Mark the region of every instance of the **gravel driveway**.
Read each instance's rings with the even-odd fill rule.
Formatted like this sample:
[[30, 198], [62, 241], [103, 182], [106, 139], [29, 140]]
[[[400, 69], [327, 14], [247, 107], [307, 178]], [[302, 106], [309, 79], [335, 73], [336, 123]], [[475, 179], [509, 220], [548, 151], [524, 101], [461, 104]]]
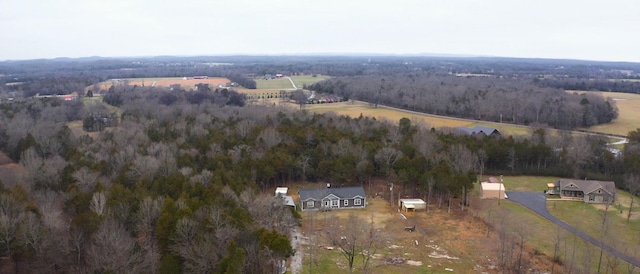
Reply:
[[556, 218], [547, 211], [546, 204], [546, 198], [544, 193], [540, 192], [526, 192], [506, 191], [509, 199], [522, 205], [528, 208], [563, 228], [571, 232], [585, 240], [597, 246], [601, 246], [603, 250], [637, 267], [640, 267], [640, 261], [625, 254], [584, 233], [578, 229]]

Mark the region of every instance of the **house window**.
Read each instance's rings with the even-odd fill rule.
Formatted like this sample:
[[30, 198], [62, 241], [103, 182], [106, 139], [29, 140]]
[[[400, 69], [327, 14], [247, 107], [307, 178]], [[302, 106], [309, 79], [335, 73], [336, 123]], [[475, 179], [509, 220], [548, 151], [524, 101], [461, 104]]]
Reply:
[[324, 205], [325, 207], [329, 207], [329, 201], [324, 201]]
[[338, 207], [339, 205], [339, 200], [332, 200], [332, 207]]
[[361, 205], [361, 199], [355, 199], [354, 201], [354, 205]]
[[348, 206], [349, 202], [349, 201], [345, 199], [344, 202], [344, 206]]
[[313, 207], [314, 207], [314, 201], [307, 201], [306, 205], [308, 208]]

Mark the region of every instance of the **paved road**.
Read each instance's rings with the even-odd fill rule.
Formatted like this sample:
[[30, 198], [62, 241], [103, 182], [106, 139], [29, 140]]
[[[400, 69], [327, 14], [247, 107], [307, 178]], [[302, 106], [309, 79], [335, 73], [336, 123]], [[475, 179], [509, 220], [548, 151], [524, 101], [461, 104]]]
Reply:
[[519, 203], [551, 221], [552, 222], [582, 238], [583, 239], [597, 246], [601, 246], [603, 250], [637, 267], [640, 267], [640, 261], [625, 254], [584, 233], [578, 229], [556, 218], [547, 211], [546, 204], [546, 198], [544, 193], [540, 192], [524, 192], [506, 191], [507, 194], [510, 200]]

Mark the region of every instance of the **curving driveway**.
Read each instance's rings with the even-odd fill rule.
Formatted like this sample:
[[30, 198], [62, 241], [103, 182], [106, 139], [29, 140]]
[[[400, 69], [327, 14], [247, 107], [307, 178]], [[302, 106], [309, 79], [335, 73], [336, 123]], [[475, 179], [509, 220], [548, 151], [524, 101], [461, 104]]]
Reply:
[[528, 208], [568, 231], [597, 246], [603, 247], [602, 249], [615, 256], [637, 267], [640, 267], [640, 261], [625, 254], [584, 233], [578, 229], [558, 219], [549, 213], [546, 207], [546, 198], [544, 193], [538, 192], [526, 192], [506, 191], [509, 199], [522, 205]]

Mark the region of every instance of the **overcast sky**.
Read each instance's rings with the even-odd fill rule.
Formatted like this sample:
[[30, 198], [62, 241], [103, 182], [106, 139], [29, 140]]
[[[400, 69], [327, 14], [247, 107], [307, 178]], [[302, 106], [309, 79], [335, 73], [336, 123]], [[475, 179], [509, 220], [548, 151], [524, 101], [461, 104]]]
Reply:
[[640, 62], [640, 0], [402, 0], [388, 1], [366, 0], [175, 0], [0, 0], [0, 60], [6, 60], [62, 57], [255, 54], [355, 53], [408, 54], [431, 53], [515, 57], [554, 58]]

